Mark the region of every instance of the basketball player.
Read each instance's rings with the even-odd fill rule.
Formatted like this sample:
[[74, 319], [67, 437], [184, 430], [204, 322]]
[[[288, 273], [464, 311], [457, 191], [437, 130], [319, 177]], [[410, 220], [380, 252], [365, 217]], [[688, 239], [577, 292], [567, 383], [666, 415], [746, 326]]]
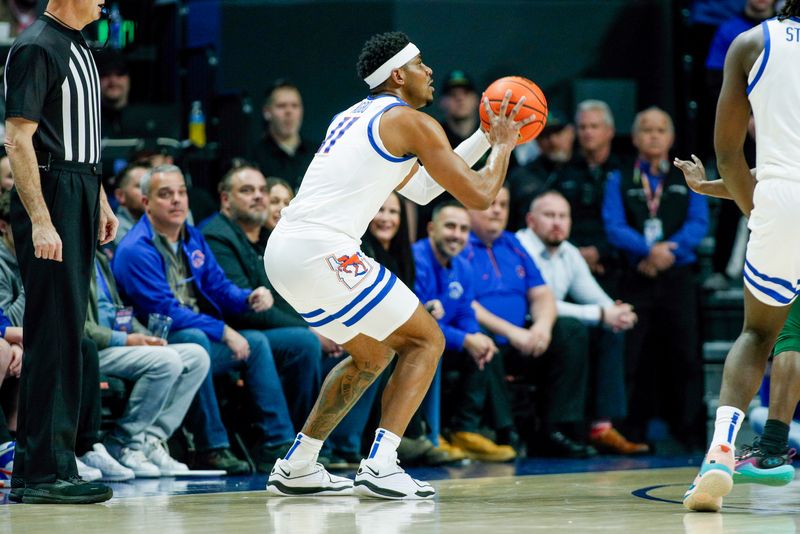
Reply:
[[[773, 358], [772, 377], [770, 381], [769, 414], [767, 418], [773, 431], [756, 438], [752, 446], [744, 446], [740, 455], [736, 456], [734, 479], [736, 483], [754, 482], [773, 486], [786, 485], [794, 479], [794, 469], [790, 463], [795, 451], [789, 447], [789, 430], [797, 413], [797, 407], [800, 400], [800, 302], [795, 301], [772, 350]], [[676, 158], [674, 164], [683, 171], [688, 186], [696, 193], [719, 198], [732, 199], [723, 179], [708, 181], [702, 161], [692, 154], [692, 161], [686, 161]], [[750, 169], [755, 184], [756, 169]]]
[[[745, 319], [742, 332], [726, 358], [713, 438], [708, 453], [697, 477], [684, 496], [684, 507], [698, 511], [720, 511], [723, 497], [730, 492], [733, 482], [735, 439], [744, 417], [744, 410], [757, 391], [763, 377], [768, 357], [797, 293], [800, 276], [800, 239], [797, 235], [800, 198], [800, 108], [797, 104], [800, 85], [800, 0], [788, 0], [777, 19], [771, 19], [740, 35], [733, 42], [726, 56], [722, 89], [718, 103], [715, 128], [715, 146], [720, 174], [728, 191], [749, 220], [750, 235], [744, 270]], [[757, 182], [753, 180], [742, 149], [752, 108], [756, 126]], [[772, 418], [766, 424], [763, 438], [772, 441], [788, 434], [788, 424]]]
[[[423, 63], [419, 50], [403, 33], [391, 32], [372, 36], [363, 47], [358, 62], [358, 74], [370, 86], [370, 95], [335, 117], [302, 182], [298, 195], [285, 210], [270, 238], [265, 254], [265, 269], [275, 289], [320, 333], [343, 346], [350, 356], [328, 374], [316, 404], [285, 458], [277, 461], [267, 483], [268, 492], [281, 495], [357, 494], [388, 499], [421, 499], [434, 497], [435, 491], [428, 483], [414, 480], [398, 466], [396, 449], [409, 421], [427, 391], [444, 347], [444, 338], [435, 320], [420, 304], [413, 292], [392, 273], [359, 250], [360, 236], [393, 189], [415, 202], [425, 204], [447, 189], [468, 208], [487, 209], [501, 187], [520, 128], [533, 119], [514, 120], [525, 99], [521, 99], [506, 118], [511, 91], [507, 92], [496, 116], [484, 101], [491, 123], [488, 138], [480, 129], [453, 151], [440, 125], [431, 117], [416, 110], [433, 101], [432, 70]], [[360, 464], [354, 481], [328, 474], [316, 461], [322, 443], [367, 388], [385, 368], [396, 352], [400, 358], [382, 397], [382, 418], [369, 454]], [[469, 168], [492, 146], [485, 167], [476, 173]]]

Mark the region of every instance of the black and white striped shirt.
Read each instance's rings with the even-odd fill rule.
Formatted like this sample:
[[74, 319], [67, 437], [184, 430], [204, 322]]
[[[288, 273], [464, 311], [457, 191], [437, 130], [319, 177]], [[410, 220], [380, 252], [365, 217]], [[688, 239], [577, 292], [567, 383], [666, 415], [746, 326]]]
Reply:
[[98, 73], [91, 53], [80, 32], [66, 27], [47, 16], [42, 16], [19, 36], [10, 50], [5, 67], [6, 118], [20, 117], [39, 123], [33, 138], [34, 149], [39, 152], [49, 152], [53, 159], [85, 163], [98, 163], [100, 159], [100, 90]]

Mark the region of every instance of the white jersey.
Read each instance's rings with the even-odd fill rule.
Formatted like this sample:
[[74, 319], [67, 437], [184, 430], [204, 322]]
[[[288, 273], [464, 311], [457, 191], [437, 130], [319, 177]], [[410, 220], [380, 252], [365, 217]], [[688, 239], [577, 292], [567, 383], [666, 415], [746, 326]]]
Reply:
[[312, 231], [316, 233], [328, 231], [358, 242], [375, 215], [391, 193], [409, 173], [416, 161], [416, 156], [395, 157], [384, 147], [379, 134], [380, 118], [384, 112], [394, 107], [409, 105], [391, 94], [368, 97], [336, 116], [329, 126], [326, 137], [311, 163], [302, 181], [298, 194], [282, 212], [276, 231]]
[[792, 18], [781, 21], [771, 19], [761, 23], [764, 39], [764, 49], [749, 73], [747, 91], [755, 119], [757, 179], [781, 178], [800, 182], [800, 18]]

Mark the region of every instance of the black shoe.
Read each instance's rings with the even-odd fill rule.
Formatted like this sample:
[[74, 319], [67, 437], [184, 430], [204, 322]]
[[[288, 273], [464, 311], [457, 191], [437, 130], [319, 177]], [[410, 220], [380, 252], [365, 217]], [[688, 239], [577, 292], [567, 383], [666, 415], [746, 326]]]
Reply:
[[196, 452], [194, 462], [191, 468], [199, 470], [224, 470], [229, 475], [245, 475], [251, 473], [250, 465], [246, 462], [238, 459], [229, 448], [222, 448]]
[[12, 477], [11, 482], [11, 490], [8, 496], [8, 499], [13, 502], [21, 503], [23, 499], [25, 491], [25, 484], [24, 479]]
[[263, 445], [253, 454], [256, 465], [256, 471], [263, 473], [270, 473], [274, 465], [277, 460], [283, 458], [284, 454], [290, 449], [294, 442], [295, 441], [290, 441], [272, 446]]
[[68, 480], [59, 479], [51, 483], [27, 484], [24, 491], [22, 502], [26, 504], [88, 504], [104, 502], [110, 499], [113, 495], [112, 489], [104, 484], [87, 482], [76, 475]]
[[533, 447], [533, 452], [547, 456], [574, 458], [589, 458], [597, 455], [597, 450], [591, 446], [577, 441], [558, 431], [545, 434], [537, 444]]

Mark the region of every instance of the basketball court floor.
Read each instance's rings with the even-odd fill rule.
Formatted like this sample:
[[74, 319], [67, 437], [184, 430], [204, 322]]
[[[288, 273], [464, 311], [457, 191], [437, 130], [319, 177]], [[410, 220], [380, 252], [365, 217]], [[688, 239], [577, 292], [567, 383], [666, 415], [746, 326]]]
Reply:
[[790, 534], [800, 530], [800, 480], [782, 488], [747, 485], [737, 486], [726, 500], [723, 514], [686, 513], [679, 500], [695, 474], [699, 458], [661, 457], [633, 459], [602, 458], [589, 461], [568, 461], [527, 459], [504, 465], [473, 464], [465, 466], [430, 469], [408, 469], [415, 476], [431, 480], [439, 493], [434, 501], [381, 501], [350, 497], [286, 498], [269, 496], [263, 491], [266, 475], [220, 479], [183, 479], [167, 478], [114, 484], [115, 497], [105, 504], [81, 506], [12, 504], [0, 507], [0, 533], [51, 534], [85, 533], [112, 534], [134, 532], [153, 534], [214, 533], [367, 534], [432, 533], [450, 534], [549, 531], [653, 532]]

